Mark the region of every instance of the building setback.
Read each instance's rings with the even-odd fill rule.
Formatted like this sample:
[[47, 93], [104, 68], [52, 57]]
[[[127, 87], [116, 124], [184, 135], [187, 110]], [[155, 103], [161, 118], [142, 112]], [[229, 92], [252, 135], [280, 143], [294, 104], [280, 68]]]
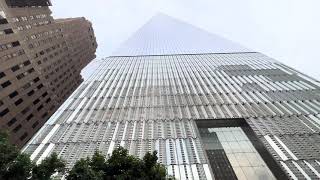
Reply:
[[51, 16], [51, 12], [48, 6], [51, 5], [49, 0], [32, 1], [0, 0], [0, 98], [0, 128], [10, 131], [10, 141], [21, 147], [26, 143], [80, 84], [83, 80], [80, 74], [81, 69], [87, 65], [91, 60], [95, 58], [95, 51], [97, 46], [91, 23], [83, 18], [61, 19], [56, 20]]
[[168, 173], [179, 179], [320, 179], [320, 119], [319, 82], [293, 69], [258, 52], [254, 52], [234, 43], [187, 24], [163, 15], [157, 15], [139, 30], [110, 57], [103, 59], [97, 69], [68, 99], [23, 149], [27, 153], [37, 162], [54, 152], [67, 161], [69, 169], [80, 158], [91, 156], [96, 149], [106, 155], [111, 154], [113, 149], [120, 146], [127, 148], [131, 154], [141, 157], [148, 151], [158, 150], [159, 161], [167, 167]]

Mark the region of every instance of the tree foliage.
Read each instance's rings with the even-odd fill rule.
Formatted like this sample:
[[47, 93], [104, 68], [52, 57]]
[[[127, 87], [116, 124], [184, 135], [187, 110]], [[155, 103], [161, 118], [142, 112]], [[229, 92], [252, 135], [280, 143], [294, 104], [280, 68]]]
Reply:
[[60, 159], [58, 158], [57, 154], [54, 153], [50, 156], [43, 160], [40, 164], [36, 165], [35, 163], [31, 161], [29, 155], [20, 152], [18, 148], [10, 143], [8, 139], [8, 133], [0, 131], [0, 179], [13, 180], [24, 180], [28, 179], [35, 180], [46, 180], [50, 179], [51, 175], [57, 172], [64, 172], [65, 163]]
[[101, 175], [99, 171], [94, 170], [93, 166], [91, 166], [91, 159], [89, 158], [85, 159], [81, 159], [78, 161], [76, 163], [72, 169], [67, 177], [67, 180], [97, 180], [102, 179], [102, 173]]
[[51, 176], [56, 173], [61, 172], [59, 173], [64, 173], [65, 171], [65, 162], [60, 159], [59, 159], [57, 154], [55, 153], [53, 153], [53, 154], [45, 159], [39, 164], [38, 165], [33, 167], [32, 174], [32, 179], [43, 180], [51, 179], [50, 178]]
[[166, 175], [167, 176], [165, 167], [157, 162], [157, 152], [155, 151], [152, 153], [148, 153], [141, 159], [131, 155], [130, 156], [127, 149], [120, 147], [113, 151], [112, 155], [108, 158], [106, 158], [97, 151], [94, 154], [92, 158], [82, 159], [77, 162], [67, 177], [67, 180], [91, 180], [114, 179], [118, 179], [122, 180], [127, 179], [156, 179], [154, 180], [166, 179]]
[[19, 149], [11, 144], [8, 139], [8, 134], [0, 131], [0, 180], [4, 179], [9, 180], [24, 180], [28, 179], [33, 180], [47, 180], [51, 179], [52, 175], [57, 173], [66, 174], [66, 180], [108, 180], [117, 179], [121, 180], [132, 179], [140, 179], [147, 180], [151, 179], [156, 180], [166, 179], [167, 176], [165, 167], [157, 162], [157, 152], [150, 153], [146, 153], [142, 159], [129, 155], [128, 150], [121, 147], [115, 149], [110, 157], [106, 157], [97, 151], [94, 154], [91, 158], [82, 159], [78, 160], [70, 171], [66, 171], [65, 167], [65, 163], [63, 160], [59, 159], [57, 154], [53, 153], [48, 157], [41, 161], [41, 163], [37, 164], [31, 161], [29, 155], [20, 152]]

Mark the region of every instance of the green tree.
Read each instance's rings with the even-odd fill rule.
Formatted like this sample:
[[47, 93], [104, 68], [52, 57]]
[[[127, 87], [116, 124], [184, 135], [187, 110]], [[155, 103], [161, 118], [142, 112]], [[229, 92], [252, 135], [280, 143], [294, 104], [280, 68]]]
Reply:
[[28, 179], [37, 180], [49, 180], [53, 173], [60, 172], [64, 172], [65, 165], [63, 161], [58, 158], [57, 154], [54, 153], [50, 156], [44, 159], [41, 163], [37, 165], [31, 161], [29, 155], [20, 152], [18, 148], [10, 143], [8, 139], [8, 133], [0, 131], [0, 179], [15, 180], [24, 180]]
[[83, 179], [97, 180], [108, 179], [106, 180], [113, 179], [125, 180], [128, 179], [152, 179], [157, 180], [166, 179], [167, 176], [165, 167], [157, 162], [157, 152], [148, 153], [141, 159], [131, 155], [129, 155], [128, 150], [120, 147], [113, 151], [112, 155], [107, 159], [97, 151], [95, 153], [92, 158], [82, 159], [78, 161], [72, 169], [67, 177], [68, 180]]
[[139, 170], [139, 168], [136, 168], [141, 164], [140, 160], [135, 157], [128, 154], [128, 150], [121, 147], [113, 151], [112, 156], [107, 160], [106, 169], [106, 176], [109, 178], [113, 178], [117, 177], [122, 179], [127, 177], [130, 176], [136, 177], [140, 175], [141, 174], [134, 171], [135, 169]]
[[29, 155], [20, 152], [19, 149], [11, 144], [8, 139], [8, 134], [4, 132], [0, 132], [0, 180], [4, 179], [13, 180], [23, 180], [27, 179], [34, 180], [49, 180], [54, 173], [67, 173], [67, 180], [90, 180], [117, 179], [121, 180], [132, 179], [150, 179], [157, 180], [166, 179], [167, 176], [165, 167], [158, 163], [157, 152], [148, 153], [141, 159], [131, 155], [129, 155], [128, 150], [121, 147], [114, 150], [111, 156], [107, 158], [97, 151], [94, 154], [91, 158], [83, 159], [77, 161], [71, 171], [65, 172], [65, 162], [58, 158], [58, 156], [55, 152], [48, 157], [41, 161], [41, 163], [37, 165], [29, 159]]
[[7, 169], [4, 173], [5, 174], [2, 174], [4, 179], [11, 180], [24, 180], [30, 178], [32, 168], [34, 167], [34, 163], [32, 163], [28, 155], [21, 153], [23, 154], [18, 154], [18, 156], [12, 161], [8, 164]]
[[166, 177], [166, 170], [164, 166], [158, 163], [157, 164], [158, 156], [157, 158], [157, 153], [155, 150], [152, 154], [148, 152], [144, 157], [143, 159], [144, 165], [144, 172], [146, 173], [146, 177], [147, 177], [150, 179], [161, 179], [164, 177]]
[[6, 132], [2, 132], [1, 130], [0, 135], [0, 179], [11, 179], [24, 180], [30, 177], [30, 173], [32, 169], [33, 165], [33, 164], [30, 160], [28, 155], [19, 152], [18, 148], [9, 143], [8, 137], [8, 133]]
[[11, 162], [13, 162], [17, 157], [19, 153], [19, 151], [13, 146], [9, 143], [8, 138], [8, 134], [5, 132], [0, 131], [0, 175], [4, 175], [7, 170]]
[[51, 176], [56, 173], [64, 173], [65, 171], [65, 162], [60, 159], [59, 159], [57, 154], [55, 153], [53, 153], [53, 154], [42, 161], [39, 165], [35, 166], [34, 167], [32, 171], [32, 179], [41, 180], [45, 180], [50, 179]]
[[100, 151], [95, 151], [95, 153], [94, 154], [90, 160], [90, 164], [89, 164], [92, 168], [95, 171], [100, 173], [98, 174], [103, 174], [104, 172], [106, 160], [105, 161], [105, 156], [103, 156], [103, 155], [98, 152]]
[[78, 161], [76, 163], [72, 169], [69, 173], [67, 177], [67, 180], [98, 180], [102, 179], [102, 174], [100, 174], [94, 170], [93, 169], [91, 165], [90, 166], [91, 162], [90, 158], [86, 158], [88, 159], [81, 159]]

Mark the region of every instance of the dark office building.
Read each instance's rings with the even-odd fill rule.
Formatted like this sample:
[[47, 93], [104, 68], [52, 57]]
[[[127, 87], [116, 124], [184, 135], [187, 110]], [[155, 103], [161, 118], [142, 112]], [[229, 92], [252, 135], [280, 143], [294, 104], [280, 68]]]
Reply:
[[55, 19], [51, 16], [51, 12], [48, 6], [51, 5], [49, 0], [0, 0], [0, 130], [4, 130], [8, 131], [10, 141], [21, 148], [42, 126], [49, 118], [68, 97], [83, 81], [80, 72], [89, 62], [95, 58], [95, 53], [97, 45], [91, 22], [83, 18]]
[[168, 173], [179, 179], [320, 179], [320, 111], [319, 82], [291, 68], [260, 53], [252, 51], [230, 41], [164, 15], [158, 15], [153, 18], [139, 30], [112, 55], [102, 60], [97, 70], [85, 81], [80, 86], [25, 147], [23, 151], [31, 154], [31, 158], [38, 162], [54, 152], [67, 161], [69, 168], [80, 158], [92, 155], [96, 149], [107, 155], [116, 147], [122, 146], [128, 149], [131, 154], [141, 157], [148, 151], [158, 150], [159, 161], [167, 167]]

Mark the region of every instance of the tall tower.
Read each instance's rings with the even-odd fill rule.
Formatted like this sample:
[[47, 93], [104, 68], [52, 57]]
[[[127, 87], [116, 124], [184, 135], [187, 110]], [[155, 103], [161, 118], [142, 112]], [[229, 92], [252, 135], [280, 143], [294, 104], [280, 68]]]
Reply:
[[140, 29], [111, 56], [102, 60], [98, 69], [85, 81], [80, 86], [24, 148], [24, 152], [30, 153], [33, 160], [39, 162], [44, 158], [54, 152], [67, 161], [69, 168], [80, 158], [92, 155], [96, 149], [105, 154], [110, 154], [115, 147], [122, 146], [128, 149], [131, 154], [141, 157], [148, 151], [158, 150], [159, 161], [167, 167], [168, 173], [179, 179], [304, 179], [317, 179], [320, 174], [320, 121], [319, 82], [291, 68], [260, 53], [252, 51], [232, 42], [187, 24], [163, 15], [157, 15]]
[[95, 56], [96, 43], [91, 23], [83, 18], [64, 19], [54, 20], [48, 7], [51, 4], [49, 0], [0, 0], [0, 78], [0, 129], [4, 129], [9, 131], [11, 141], [20, 147], [25, 144], [78, 86], [82, 81], [80, 73], [81, 69], [89, 63]]

